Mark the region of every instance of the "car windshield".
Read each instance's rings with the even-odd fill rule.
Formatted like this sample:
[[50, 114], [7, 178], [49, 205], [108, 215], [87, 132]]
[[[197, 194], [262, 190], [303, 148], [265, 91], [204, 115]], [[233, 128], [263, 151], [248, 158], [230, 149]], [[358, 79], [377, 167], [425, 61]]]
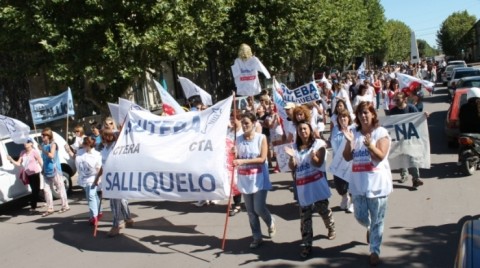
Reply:
[[476, 76], [480, 75], [480, 70], [466, 70], [468, 71], [463, 71], [455, 72], [454, 77], [456, 78], [454, 79], [464, 78], [462, 77]]
[[480, 80], [465, 80], [467, 81], [463, 81], [459, 83], [459, 87], [480, 87]]
[[13, 159], [17, 160], [19, 158], [21, 151], [25, 149], [24, 145], [22, 144], [17, 144], [11, 141], [4, 144], [6, 145], [8, 155], [10, 155]]

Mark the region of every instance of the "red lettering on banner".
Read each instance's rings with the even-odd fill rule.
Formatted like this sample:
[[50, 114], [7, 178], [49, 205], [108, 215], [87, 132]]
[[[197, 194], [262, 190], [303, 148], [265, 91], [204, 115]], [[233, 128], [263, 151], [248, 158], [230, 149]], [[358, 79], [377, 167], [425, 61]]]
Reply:
[[249, 76], [242, 76], [240, 77], [240, 81], [249, 81], [254, 80], [256, 79], [256, 75], [253, 75]]
[[373, 163], [369, 162], [368, 163], [364, 163], [354, 164], [352, 166], [352, 172], [358, 172], [373, 171], [374, 169]]
[[295, 182], [297, 186], [305, 185], [319, 180], [323, 177], [323, 172], [321, 172], [299, 179], [298, 178]]
[[252, 168], [248, 167], [250, 168], [240, 169], [239, 167], [238, 171], [238, 175], [252, 175], [260, 173], [262, 173], [262, 168], [260, 167], [254, 167]]

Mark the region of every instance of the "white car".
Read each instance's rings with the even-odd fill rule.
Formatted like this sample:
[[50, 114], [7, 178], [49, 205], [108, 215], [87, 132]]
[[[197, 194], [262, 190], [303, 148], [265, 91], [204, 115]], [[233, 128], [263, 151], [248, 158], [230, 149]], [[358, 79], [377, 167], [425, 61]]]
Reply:
[[[24, 145], [15, 143], [9, 138], [2, 138], [0, 143], [0, 205], [17, 199], [30, 194], [31, 190], [29, 186], [25, 186], [17, 177], [19, 167], [17, 167], [8, 161], [7, 157], [8, 155], [17, 160], [21, 151], [24, 150]], [[57, 144], [59, 148], [59, 156], [63, 173], [63, 179], [67, 192], [71, 192], [72, 186], [72, 182], [71, 178], [76, 174], [76, 168], [74, 159], [69, 156], [65, 149], [66, 141], [60, 135], [53, 131], [54, 140]], [[31, 133], [30, 136], [34, 141], [34, 149], [38, 149], [38, 144], [37, 142], [41, 140], [41, 130], [37, 130], [37, 133]], [[54, 198], [59, 198], [60, 196], [56, 189], [52, 191]], [[41, 176], [41, 188], [43, 188], [43, 176]]]
[[449, 61], [447, 66], [446, 66], [445, 70], [442, 75], [442, 81], [444, 86], [447, 86], [449, 81], [450, 81], [453, 69], [459, 67], [467, 67], [467, 65], [465, 61], [461, 60], [455, 60], [453, 61]]
[[480, 75], [480, 70], [470, 67], [458, 67], [453, 69], [450, 81], [448, 83], [447, 90], [448, 88], [450, 98], [451, 97], [453, 97], [454, 92], [457, 86], [456, 85], [459, 80], [460, 79], [465, 77], [478, 76]]

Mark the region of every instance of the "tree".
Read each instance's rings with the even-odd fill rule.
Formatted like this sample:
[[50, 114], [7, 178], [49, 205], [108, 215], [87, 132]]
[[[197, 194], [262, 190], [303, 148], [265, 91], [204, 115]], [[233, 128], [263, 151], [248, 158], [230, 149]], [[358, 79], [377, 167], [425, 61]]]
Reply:
[[446, 56], [462, 57], [462, 50], [465, 50], [469, 44], [474, 42], [474, 38], [473, 33], [468, 36], [464, 36], [474, 25], [476, 21], [476, 17], [474, 15], [470, 15], [465, 9], [465, 11], [452, 13], [447, 19], [442, 22], [440, 29], [437, 33], [437, 42], [440, 47]]
[[419, 54], [420, 58], [429, 57], [433, 57], [438, 54], [436, 49], [432, 48], [426, 41], [421, 39], [417, 39], [417, 45], [419, 52]]
[[386, 51], [385, 60], [390, 63], [394, 63], [402, 61], [407, 61], [410, 57], [410, 45], [411, 29], [407, 25], [402, 22], [395, 20], [388, 20], [386, 24]]

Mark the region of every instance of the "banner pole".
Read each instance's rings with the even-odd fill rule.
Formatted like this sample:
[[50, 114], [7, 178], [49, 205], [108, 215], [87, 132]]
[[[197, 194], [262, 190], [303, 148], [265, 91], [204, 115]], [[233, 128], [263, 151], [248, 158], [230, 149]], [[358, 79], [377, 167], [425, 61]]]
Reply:
[[66, 125], [65, 139], [67, 142], [68, 144], [68, 137], [69, 121], [69, 117], [68, 112], [67, 110]]
[[[232, 196], [234, 180], [235, 172], [235, 168], [233, 165], [233, 159], [236, 157], [233, 157], [231, 165], [233, 167], [232, 170], [230, 185], [230, 191], [227, 206], [226, 216], [222, 241], [221, 249], [224, 251], [225, 247], [226, 237], [227, 228], [229, 219], [229, 212], [231, 205]], [[233, 114], [235, 121], [236, 119], [236, 96], [234, 91], [233, 94]], [[232, 126], [234, 127], [234, 139], [233, 146], [235, 146], [236, 140], [236, 126]]]

